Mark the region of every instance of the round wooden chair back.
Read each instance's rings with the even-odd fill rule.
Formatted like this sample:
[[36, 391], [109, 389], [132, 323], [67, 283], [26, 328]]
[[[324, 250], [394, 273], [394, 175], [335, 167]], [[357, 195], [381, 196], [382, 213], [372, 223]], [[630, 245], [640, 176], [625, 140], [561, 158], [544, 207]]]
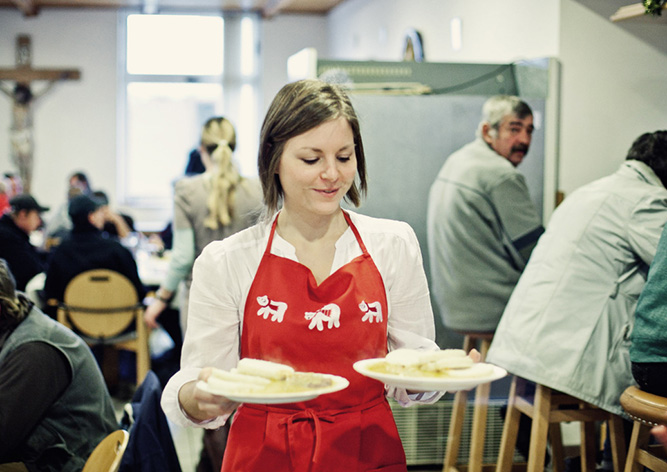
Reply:
[[113, 338], [127, 329], [136, 320], [136, 312], [140, 307], [136, 291], [131, 282], [124, 276], [117, 272], [105, 269], [96, 269], [81, 273], [71, 280], [66, 289], [64, 296], [64, 302], [60, 308], [71, 325], [83, 335], [99, 339]]
[[116, 472], [120, 466], [121, 460], [127, 446], [129, 439], [129, 433], [124, 430], [118, 430], [111, 433], [100, 442], [93, 451], [87, 460], [82, 471], [83, 472]]

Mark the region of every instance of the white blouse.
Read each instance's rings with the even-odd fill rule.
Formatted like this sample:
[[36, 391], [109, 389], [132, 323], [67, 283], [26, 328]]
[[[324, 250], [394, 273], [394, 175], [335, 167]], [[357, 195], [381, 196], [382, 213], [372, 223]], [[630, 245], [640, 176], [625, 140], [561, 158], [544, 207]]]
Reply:
[[[215, 429], [227, 421], [225, 416], [203, 423], [196, 423], [190, 420], [181, 409], [178, 400], [178, 391], [187, 382], [196, 380], [201, 368], [211, 366], [228, 371], [237, 365], [240, 353], [240, 339], [246, 298], [267, 244], [271, 226], [269, 222], [259, 224], [219, 241], [209, 244], [195, 262], [189, 304], [187, 325], [181, 359], [181, 368], [169, 381], [165, 388], [162, 399], [163, 410], [172, 421], [182, 426], [202, 426]], [[414, 232], [407, 223], [369, 217], [352, 212], [348, 212], [383, 279], [388, 300], [388, 349], [406, 348], [436, 350], [434, 321], [427, 282], [418, 241]], [[331, 274], [363, 253], [352, 231], [349, 227], [337, 241]], [[432, 403], [441, 398], [443, 391], [429, 394], [408, 395], [405, 389], [388, 388], [386, 393], [405, 407], [414, 402]], [[295, 248], [275, 232], [271, 252], [275, 255], [297, 261]]]

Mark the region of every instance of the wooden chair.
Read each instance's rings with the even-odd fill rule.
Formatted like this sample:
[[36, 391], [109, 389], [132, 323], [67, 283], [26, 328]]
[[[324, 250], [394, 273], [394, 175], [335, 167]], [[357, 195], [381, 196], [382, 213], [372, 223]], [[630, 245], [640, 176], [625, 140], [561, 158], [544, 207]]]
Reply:
[[[124, 430], [116, 430], [105, 437], [95, 448], [84, 464], [82, 472], [117, 472], [120, 466], [121, 460], [129, 441], [129, 433]], [[0, 465], [0, 472], [29, 472], [24, 463], [4, 463]]]
[[[116, 348], [135, 352], [137, 361], [137, 385], [141, 383], [150, 368], [150, 358], [147, 328], [143, 320], [144, 306], [139, 302], [135, 288], [127, 278], [118, 272], [105, 269], [96, 269], [83, 272], [70, 281], [65, 291], [63, 303], [58, 303], [57, 321], [77, 332], [89, 345], [111, 345]], [[135, 329], [128, 330], [133, 324]]]
[[667, 457], [664, 447], [660, 444], [649, 444], [650, 436], [650, 430], [654, 425], [667, 425], [667, 398], [645, 392], [636, 387], [632, 386], [626, 389], [622, 395], [620, 401], [622, 406], [634, 422], [625, 468], [625, 472], [640, 472], [644, 466], [655, 472], [667, 472]]
[[[469, 461], [467, 469], [470, 472], [481, 472], [483, 467], [483, 458], [486, 430], [489, 397], [491, 383], [485, 383], [476, 387], [469, 456]], [[464, 422], [465, 413], [468, 396], [468, 391], [457, 391], [454, 398], [442, 472], [457, 472], [457, 462]], [[466, 352], [470, 352], [480, 342], [481, 361], [484, 361], [493, 337], [493, 333], [470, 333], [464, 333], [464, 343], [463, 348]]]
[[24, 464], [25, 463], [12, 462], [14, 463], [0, 463], [0, 472], [29, 472], [27, 468]]
[[534, 395], [528, 395], [525, 388], [527, 381], [514, 375], [508, 401], [508, 408], [503, 430], [496, 472], [507, 472], [511, 470], [514, 451], [516, 444], [521, 414], [527, 415], [532, 421], [527, 472], [543, 472], [548, 436], [551, 440], [553, 467], [553, 472], [564, 472], [565, 464], [560, 423], [574, 421], [581, 422], [581, 472], [596, 472], [596, 454], [599, 449], [595, 436], [595, 422], [608, 421], [614, 467], [615, 472], [620, 472], [625, 462], [625, 443], [622, 418], [569, 395], [551, 389], [541, 384], [536, 384]]
[[100, 442], [93, 451], [87, 460], [81, 472], [116, 472], [118, 469], [129, 440], [129, 435], [127, 431], [123, 430], [118, 430], [111, 433]]

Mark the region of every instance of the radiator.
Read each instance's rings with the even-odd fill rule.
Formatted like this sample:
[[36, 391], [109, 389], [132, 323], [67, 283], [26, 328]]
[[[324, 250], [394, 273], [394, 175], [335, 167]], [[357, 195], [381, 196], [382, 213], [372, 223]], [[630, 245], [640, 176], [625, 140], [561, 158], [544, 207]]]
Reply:
[[[453, 401], [451, 396], [447, 395], [432, 405], [418, 404], [405, 409], [390, 399], [390, 404], [405, 451], [408, 465], [429, 465], [442, 464], [444, 459], [447, 438], [452, 410]], [[484, 463], [495, 463], [498, 455], [503, 426], [503, 420], [500, 416], [500, 409], [506, 401], [505, 399], [490, 399], [488, 408], [486, 436], [483, 459]], [[467, 464], [469, 455], [471, 427], [474, 407], [472, 394], [467, 403], [458, 458], [458, 464]], [[519, 462], [525, 461], [516, 451], [514, 461]]]

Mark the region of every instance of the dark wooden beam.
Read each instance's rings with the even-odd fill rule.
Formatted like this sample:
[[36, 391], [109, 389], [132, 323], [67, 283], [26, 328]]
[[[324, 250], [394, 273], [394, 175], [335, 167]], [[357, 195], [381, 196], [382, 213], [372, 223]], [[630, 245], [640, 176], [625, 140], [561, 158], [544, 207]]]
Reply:
[[80, 79], [80, 71], [75, 69], [47, 69], [17, 68], [13, 69], [7, 68], [0, 68], [0, 80], [7, 80], [19, 83], [29, 83], [33, 81], [38, 81], [43, 80], [47, 81], [68, 80], [76, 80]]
[[271, 18], [279, 13], [291, 4], [294, 0], [268, 0], [262, 10], [262, 14], [264, 18]]
[[12, 0], [18, 9], [23, 12], [24, 16], [29, 17], [37, 15], [39, 9], [37, 5], [34, 0]]

